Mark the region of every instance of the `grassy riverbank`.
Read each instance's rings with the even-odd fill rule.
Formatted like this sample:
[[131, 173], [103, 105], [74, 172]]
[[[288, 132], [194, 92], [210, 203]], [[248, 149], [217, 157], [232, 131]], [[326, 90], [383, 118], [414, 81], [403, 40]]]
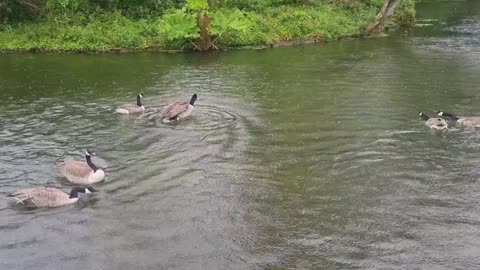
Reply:
[[[0, 24], [0, 50], [5, 51], [93, 51], [164, 49], [193, 49], [192, 43], [198, 36], [195, 13], [190, 8], [170, 9], [163, 14], [139, 17], [130, 16], [119, 10], [99, 10], [84, 12], [48, 13], [37, 20], [29, 21], [16, 21]], [[329, 1], [312, 4], [290, 4], [271, 6], [240, 5], [238, 0], [236, 5], [207, 10], [212, 20], [210, 32], [216, 39], [215, 43], [219, 48], [249, 46], [268, 46], [287, 41], [318, 40], [330, 40], [361, 33], [369, 23], [373, 21], [383, 2], [378, 0], [367, 1]], [[397, 23], [409, 24], [414, 14], [412, 0], [405, 0], [399, 9], [396, 17]], [[206, 10], [203, 6], [202, 14]], [[252, 3], [256, 2], [242, 1]]]

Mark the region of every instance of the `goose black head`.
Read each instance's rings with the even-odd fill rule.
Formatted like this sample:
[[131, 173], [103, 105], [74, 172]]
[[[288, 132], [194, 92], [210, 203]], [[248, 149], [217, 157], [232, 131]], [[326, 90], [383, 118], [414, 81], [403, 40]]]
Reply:
[[92, 156], [96, 156], [96, 152], [92, 150], [87, 149], [85, 153], [85, 155], [89, 157]]
[[78, 194], [81, 193], [89, 194], [90, 193], [96, 192], [99, 190], [97, 190], [92, 187], [75, 187], [71, 190], [69, 198], [78, 198]]
[[429, 119], [428, 115], [424, 114], [426, 113], [420, 112], [419, 115], [421, 119], [426, 121], [427, 120]]

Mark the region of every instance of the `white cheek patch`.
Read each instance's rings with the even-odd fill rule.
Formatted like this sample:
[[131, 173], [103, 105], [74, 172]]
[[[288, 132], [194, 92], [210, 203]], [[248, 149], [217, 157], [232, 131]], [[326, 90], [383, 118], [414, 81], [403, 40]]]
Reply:
[[90, 156], [90, 154], [87, 150], [85, 153], [85, 155]]
[[89, 189], [85, 189], [85, 193], [87, 194], [92, 193]]

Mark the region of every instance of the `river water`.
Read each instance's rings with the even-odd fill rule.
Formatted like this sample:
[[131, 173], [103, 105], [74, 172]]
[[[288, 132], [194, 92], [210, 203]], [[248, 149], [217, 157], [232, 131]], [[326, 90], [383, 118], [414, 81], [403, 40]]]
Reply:
[[[0, 55], [0, 192], [2, 196], [21, 188], [48, 185], [68, 190], [71, 186], [55, 171], [54, 162], [65, 159], [81, 159], [85, 148], [94, 148], [99, 155], [93, 160], [106, 169], [106, 181], [94, 186], [101, 191], [83, 199], [77, 204], [53, 209], [24, 209], [11, 204], [8, 198], [0, 198], [0, 269], [451, 269], [478, 269], [480, 265], [480, 131], [453, 126], [444, 132], [433, 132], [417, 117], [420, 111], [446, 110], [465, 115], [480, 115], [480, 1], [433, 1], [419, 4], [417, 27], [411, 32], [378, 39], [347, 40], [319, 45], [209, 54], [44, 55]], [[162, 124], [156, 116], [163, 105], [175, 99], [188, 100], [194, 91], [199, 95], [192, 117], [177, 124]], [[138, 92], [145, 93], [146, 114], [138, 119], [113, 114], [116, 105], [134, 101]]]

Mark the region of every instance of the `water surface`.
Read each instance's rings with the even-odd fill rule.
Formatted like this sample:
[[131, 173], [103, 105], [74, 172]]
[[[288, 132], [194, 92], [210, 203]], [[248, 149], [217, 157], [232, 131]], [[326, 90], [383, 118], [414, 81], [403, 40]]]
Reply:
[[[74, 205], [53, 209], [27, 210], [12, 206], [6, 198], [0, 200], [0, 269], [425, 269], [479, 269], [480, 235], [479, 132], [453, 126], [445, 132], [432, 132], [417, 117], [419, 111], [447, 110], [464, 115], [479, 115], [480, 53], [480, 6], [476, 1], [432, 2], [420, 3], [418, 27], [412, 32], [396, 34], [389, 38], [332, 42], [321, 46], [294, 47], [204, 55], [193, 54], [61, 55], [2, 55], [0, 61], [0, 192], [5, 195], [23, 187], [50, 185], [67, 190], [71, 187], [54, 169], [55, 162], [65, 159], [82, 159], [84, 148], [94, 148], [99, 156], [94, 160], [106, 169], [106, 181], [95, 186], [102, 191]], [[162, 124], [156, 117], [162, 106], [175, 99], [188, 100], [194, 92], [200, 95], [192, 117], [178, 124]], [[137, 92], [144, 92], [147, 111], [140, 119], [114, 115], [115, 106], [125, 102], [134, 102]]]

